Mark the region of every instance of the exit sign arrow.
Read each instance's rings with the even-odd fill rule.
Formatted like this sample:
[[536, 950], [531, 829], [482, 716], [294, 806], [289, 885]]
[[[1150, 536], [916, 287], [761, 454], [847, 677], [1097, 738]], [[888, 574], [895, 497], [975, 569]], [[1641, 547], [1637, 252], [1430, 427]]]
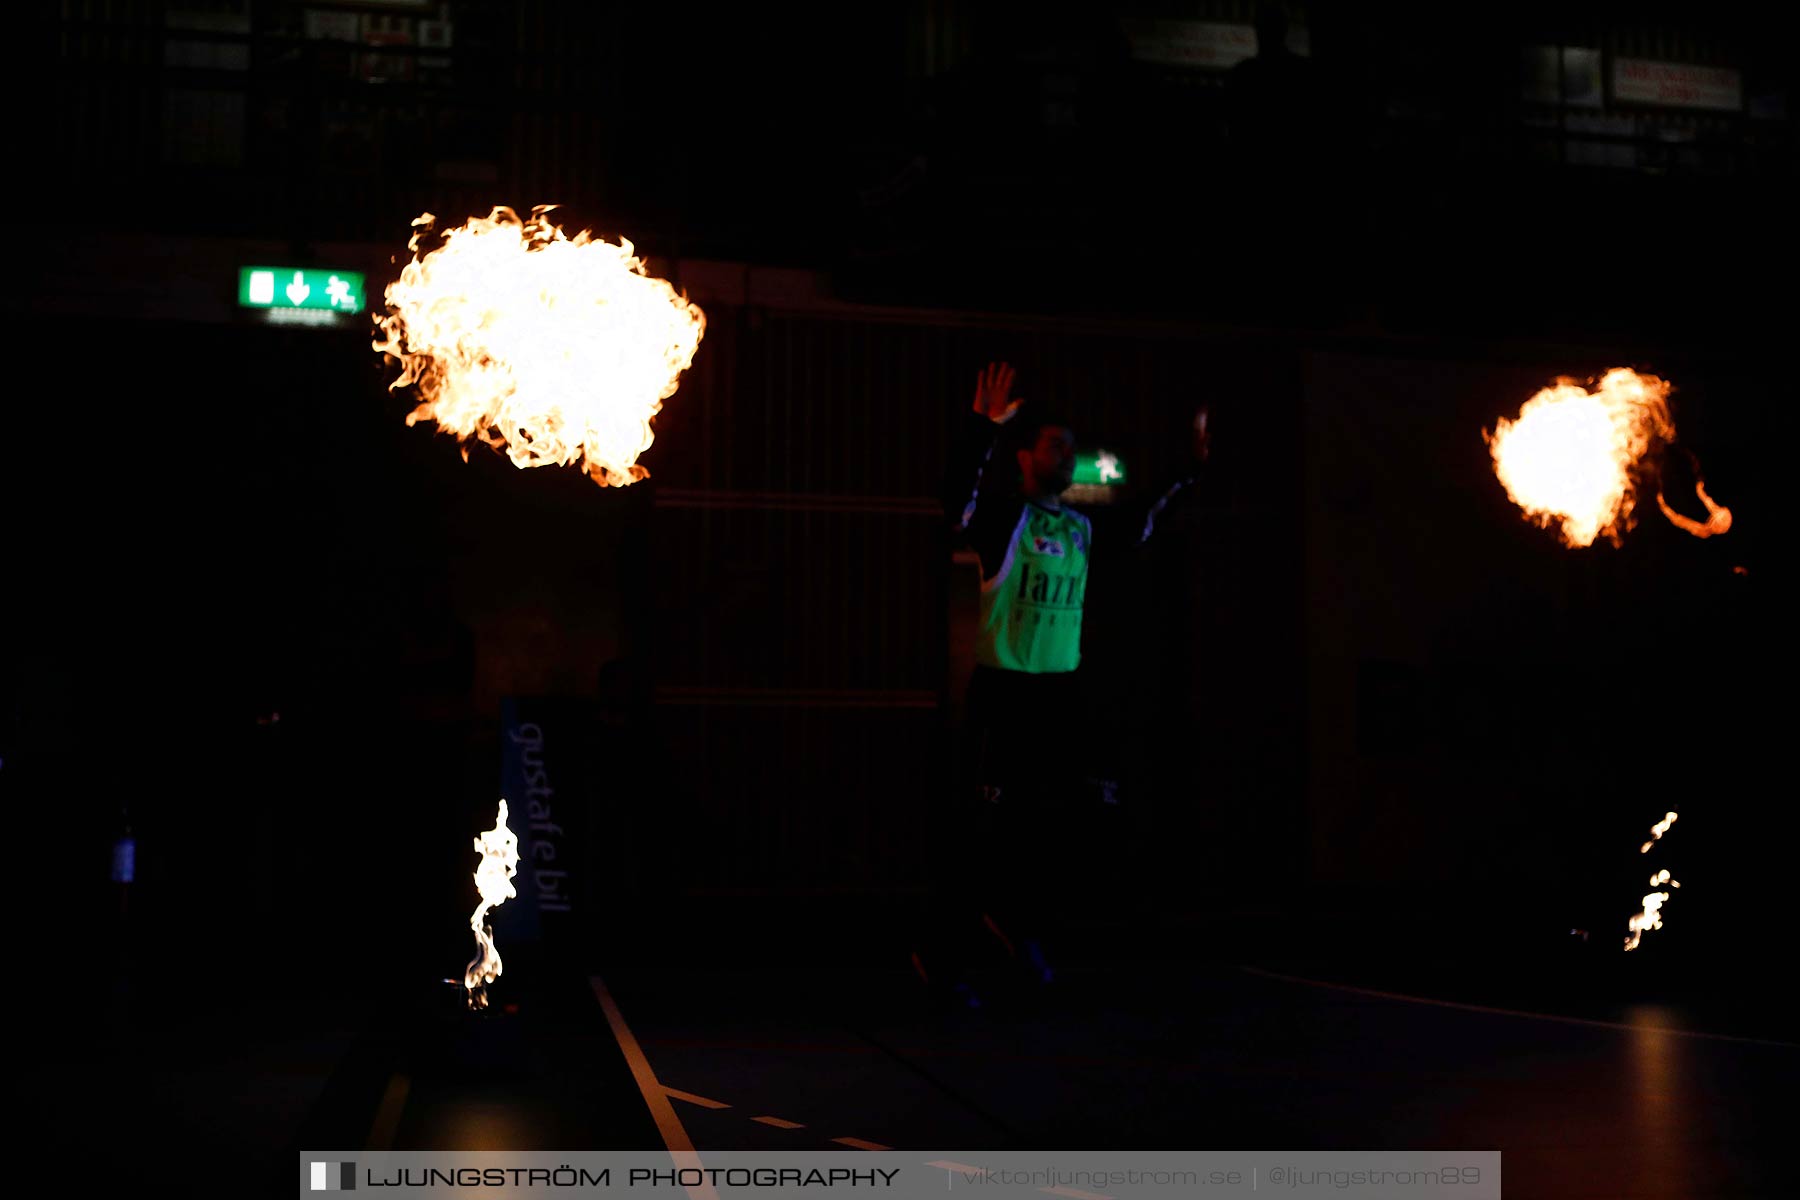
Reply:
[[352, 271], [268, 266], [246, 266], [239, 269], [239, 305], [246, 308], [267, 309], [301, 309], [353, 315], [364, 310], [365, 305], [364, 274]]

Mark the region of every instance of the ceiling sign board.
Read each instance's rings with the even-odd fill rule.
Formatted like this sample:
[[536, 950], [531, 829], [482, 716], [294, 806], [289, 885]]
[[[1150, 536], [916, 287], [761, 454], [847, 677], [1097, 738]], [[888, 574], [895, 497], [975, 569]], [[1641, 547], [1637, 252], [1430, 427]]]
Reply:
[[[1134, 59], [1155, 64], [1213, 70], [1226, 70], [1259, 53], [1258, 37], [1255, 25], [1170, 19], [1126, 18], [1120, 24]], [[1288, 50], [1299, 55], [1309, 55], [1310, 37], [1306, 27], [1297, 25], [1287, 29], [1285, 44]]]
[[1615, 60], [1613, 70], [1613, 97], [1617, 100], [1665, 106], [1725, 111], [1741, 111], [1743, 107], [1743, 90], [1740, 73], [1734, 69], [1640, 59], [1620, 58]]

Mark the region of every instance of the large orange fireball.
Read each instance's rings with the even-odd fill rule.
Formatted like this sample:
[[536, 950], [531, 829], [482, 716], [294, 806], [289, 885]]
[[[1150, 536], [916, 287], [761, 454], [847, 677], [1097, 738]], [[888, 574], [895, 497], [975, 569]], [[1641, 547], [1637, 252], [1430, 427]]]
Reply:
[[652, 443], [651, 419], [678, 387], [680, 375], [690, 366], [705, 328], [704, 313], [663, 280], [649, 276], [629, 240], [614, 245], [582, 231], [571, 238], [547, 219], [550, 206], [539, 206], [522, 222], [511, 208], [495, 207], [490, 215], [442, 232], [439, 246], [421, 255], [421, 242], [436, 224], [432, 213], [417, 218], [409, 247], [415, 255], [385, 292], [388, 313], [375, 318], [381, 334], [373, 348], [399, 361], [403, 371], [392, 387], [414, 386], [419, 401], [407, 423], [431, 420], [466, 443], [471, 437], [502, 451], [519, 467], [577, 464], [601, 486], [628, 484], [649, 474], [636, 460]]
[[1675, 434], [1667, 402], [1670, 384], [1654, 375], [1641, 375], [1625, 367], [1609, 371], [1591, 392], [1572, 379], [1563, 377], [1525, 402], [1516, 420], [1499, 419], [1488, 441], [1499, 480], [1526, 515], [1544, 527], [1559, 523], [1564, 541], [1571, 547], [1589, 546], [1600, 535], [1617, 543], [1632, 524], [1637, 492], [1633, 476], [1655, 440], [1671, 441]]

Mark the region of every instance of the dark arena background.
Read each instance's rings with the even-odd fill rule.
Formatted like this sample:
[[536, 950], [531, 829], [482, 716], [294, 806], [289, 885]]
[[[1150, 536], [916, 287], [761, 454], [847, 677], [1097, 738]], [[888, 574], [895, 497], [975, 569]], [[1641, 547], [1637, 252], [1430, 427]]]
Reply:
[[[23, 1141], [48, 1163], [89, 1162], [114, 1189], [174, 1172], [202, 1191], [289, 1195], [302, 1152], [884, 1150], [1500, 1151], [1510, 1196], [1658, 1198], [1791, 1196], [1800, 1042], [1787, 976], [1794, 936], [1791, 529], [1795, 399], [1796, 27], [1784, 8], [1746, 3], [887, 3], [706, 9], [532, 0], [66, 0], [29, 9], [28, 95], [12, 102], [14, 220], [27, 271], [4, 298], [15, 379], [0, 469], [6, 521], [0, 672], [0, 775], [17, 872], [9, 953]], [[415, 219], [554, 203], [563, 228], [622, 238], [707, 314], [698, 354], [656, 419], [643, 482], [604, 489], [571, 468], [525, 469], [420, 422], [371, 338]], [[1126, 480], [1090, 506], [1137, 512], [1189, 466], [1191, 414], [1209, 406], [1212, 450], [1198, 494], [1169, 507], [1142, 551], [1094, 559], [1075, 699], [1035, 711], [1029, 751], [1094, 785], [1065, 823], [994, 843], [973, 833], [966, 760], [981, 574], [952, 528], [969, 491], [952, 462], [978, 372], [995, 360], [1017, 368], [1016, 394], [1125, 463]], [[1573, 549], [1525, 518], [1497, 479], [1484, 434], [1560, 376], [1589, 380], [1622, 365], [1669, 379], [1678, 442], [1650, 465], [1690, 516], [1696, 466], [1733, 527], [1700, 540], [1663, 518], [1650, 483], [1622, 540]], [[912, 960], [947, 898], [1020, 876], [1058, 897], [1048, 983], [1001, 931], [969, 930], [967, 991]], [[525, 858], [492, 927], [506, 965], [484, 1014], [464, 1007], [477, 836], [506, 796]], [[240, 269], [279, 265], [365, 275], [365, 311], [295, 326], [240, 303]], [[1658, 867], [1681, 883], [1635, 951], [1622, 944]]]

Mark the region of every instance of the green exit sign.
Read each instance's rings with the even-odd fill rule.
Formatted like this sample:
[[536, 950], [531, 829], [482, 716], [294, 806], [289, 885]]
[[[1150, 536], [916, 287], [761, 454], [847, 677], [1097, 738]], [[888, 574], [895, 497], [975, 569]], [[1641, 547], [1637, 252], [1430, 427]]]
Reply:
[[1116, 454], [1102, 449], [1089, 452], [1078, 453], [1073, 478], [1074, 484], [1101, 485], [1123, 485], [1126, 481], [1124, 464]]
[[260, 309], [321, 310], [325, 313], [355, 314], [365, 307], [364, 275], [356, 272], [319, 270], [282, 267], [252, 266], [240, 268], [239, 303], [241, 307]]

